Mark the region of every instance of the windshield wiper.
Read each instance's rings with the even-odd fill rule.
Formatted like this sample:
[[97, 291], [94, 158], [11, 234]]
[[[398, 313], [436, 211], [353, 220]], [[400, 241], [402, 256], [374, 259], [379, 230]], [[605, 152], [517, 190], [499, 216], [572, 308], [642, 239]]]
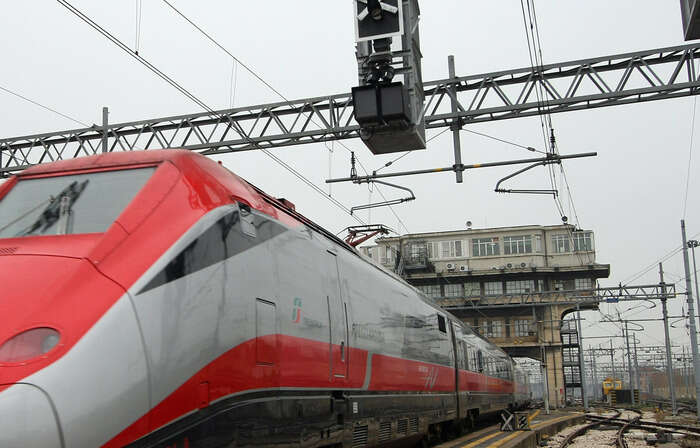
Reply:
[[62, 224], [58, 226], [57, 234], [67, 234], [72, 221], [71, 219], [71, 210], [73, 205], [78, 199], [87, 186], [89, 179], [82, 182], [74, 181], [62, 191], [56, 197], [52, 197], [48, 205], [34, 222], [15, 236], [20, 237], [37, 233], [43, 233], [52, 226], [60, 219]]

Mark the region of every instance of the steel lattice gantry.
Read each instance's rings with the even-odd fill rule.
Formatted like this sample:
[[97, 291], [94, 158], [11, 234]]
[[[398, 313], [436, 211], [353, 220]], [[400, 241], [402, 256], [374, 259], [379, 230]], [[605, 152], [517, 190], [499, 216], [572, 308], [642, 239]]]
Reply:
[[676, 298], [675, 284], [654, 285], [644, 285], [605, 287], [587, 290], [565, 291], [553, 291], [537, 293], [517, 294], [509, 294], [494, 296], [484, 296], [472, 299], [436, 299], [437, 304], [450, 311], [496, 309], [518, 307], [549, 306], [561, 305], [574, 307], [578, 305], [583, 308], [587, 308], [596, 305], [601, 302], [614, 303], [632, 301], [645, 301]]
[[[425, 103], [422, 114], [429, 129], [451, 126], [457, 119], [462, 124], [506, 119], [695, 95], [700, 91], [696, 58], [700, 55], [700, 43], [548, 65], [536, 68], [528, 68], [446, 79], [425, 83]], [[360, 137], [360, 128], [354, 120], [351, 94], [337, 95], [281, 102], [247, 107], [116, 124], [5, 139], [0, 139], [0, 175], [24, 169], [35, 164], [97, 153], [103, 151], [124, 151], [140, 149], [182, 148], [199, 151], [207, 155], [346, 139]], [[452, 98], [458, 103], [456, 113], [451, 110]]]

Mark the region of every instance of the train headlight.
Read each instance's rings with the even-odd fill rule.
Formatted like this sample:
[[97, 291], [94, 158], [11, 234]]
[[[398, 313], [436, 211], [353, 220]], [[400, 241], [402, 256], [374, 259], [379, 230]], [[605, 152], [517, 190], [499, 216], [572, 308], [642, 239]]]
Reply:
[[0, 347], [0, 363], [22, 363], [47, 354], [57, 346], [60, 339], [60, 334], [56, 329], [45, 327], [38, 327], [20, 333], [5, 341]]

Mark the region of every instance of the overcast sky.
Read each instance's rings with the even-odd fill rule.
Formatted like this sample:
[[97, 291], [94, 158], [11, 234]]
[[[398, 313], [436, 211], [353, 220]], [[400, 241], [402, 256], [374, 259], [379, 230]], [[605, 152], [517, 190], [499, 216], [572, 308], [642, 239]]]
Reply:
[[[581, 227], [595, 231], [598, 262], [611, 264], [611, 275], [602, 285], [625, 282], [680, 244], [680, 220], [683, 216], [694, 100], [687, 98], [553, 115], [560, 153], [598, 151], [599, 157], [564, 163]], [[29, 2], [6, 2], [0, 20], [0, 53], [3, 57], [0, 84], [86, 123], [100, 122], [102, 106], [110, 106], [112, 123], [201, 111], [198, 107], [78, 19], [54, 0], [36, 0]], [[352, 1], [255, 1], [175, 0], [171, 1], [290, 99], [347, 92], [356, 82]], [[544, 62], [549, 63], [683, 44], [679, 1], [636, 0], [536, 1]], [[447, 78], [447, 55], [455, 54], [458, 76], [528, 66], [529, 60], [519, 1], [423, 0], [421, 24], [424, 80]], [[400, 179], [400, 183], [414, 190], [418, 200], [394, 208], [404, 225], [387, 208], [361, 214], [362, 218], [410, 233], [462, 229], [468, 219], [477, 227], [560, 223], [553, 199], [543, 196], [495, 195], [493, 185], [513, 168], [470, 171], [459, 186], [450, 173]], [[230, 107], [232, 60], [197, 33], [160, 0], [143, 0], [139, 53], [214, 108]], [[272, 194], [291, 199], [302, 213], [335, 232], [355, 222], [260, 153], [220, 157], [229, 168]], [[77, 127], [74, 123], [0, 91], [1, 135], [8, 137]], [[332, 155], [323, 144], [280, 149], [275, 152], [319, 185], [329, 176], [346, 176], [349, 172], [349, 154], [337, 144]], [[74, 0], [73, 4], [132, 47], [136, 45], [136, 1]], [[544, 146], [537, 117], [469, 126], [474, 129], [540, 149]], [[464, 163], [474, 163], [532, 156], [529, 152], [463, 132]], [[400, 170], [452, 165], [451, 135], [445, 134], [432, 141], [426, 151], [414, 152], [391, 167]], [[238, 71], [235, 106], [277, 101], [275, 94], [242, 70]], [[690, 236], [700, 234], [698, 155], [692, 161], [686, 218]], [[349, 207], [379, 199], [366, 186], [334, 185], [332, 195]], [[368, 169], [377, 169], [392, 156], [374, 157], [358, 140], [345, 141]], [[608, 334], [616, 327], [598, 324], [600, 313], [586, 312], [585, 335]], [[540, 169], [518, 179], [517, 187], [549, 187], [545, 169]], [[678, 281], [684, 277], [680, 255], [666, 261], [666, 281]], [[646, 345], [663, 342], [661, 326], [648, 323], [640, 336]], [[640, 285], [659, 282], [655, 268], [633, 282]], [[638, 314], [640, 307], [625, 316], [659, 317], [659, 307]], [[673, 330], [674, 341], [688, 341], [684, 328]], [[681, 298], [671, 303], [671, 314], [681, 313]], [[385, 189], [387, 197], [402, 196]], [[636, 304], [619, 306], [621, 312]], [[574, 217], [566, 200], [567, 215]]]

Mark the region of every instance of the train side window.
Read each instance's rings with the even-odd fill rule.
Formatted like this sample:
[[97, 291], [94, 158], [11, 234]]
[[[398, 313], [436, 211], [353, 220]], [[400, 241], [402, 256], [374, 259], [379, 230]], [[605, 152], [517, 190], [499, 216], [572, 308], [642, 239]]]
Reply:
[[438, 327], [439, 331], [443, 333], [447, 333], [446, 322], [446, 320], [444, 316], [438, 314], [437, 316], [438, 322]]
[[483, 355], [481, 351], [479, 350], [477, 353], [477, 364], [479, 374], [484, 372], [484, 364]]
[[244, 234], [254, 238], [258, 235], [256, 229], [254, 222], [254, 216], [249, 205], [240, 203], [239, 207], [240, 211], [240, 215], [241, 229]]

